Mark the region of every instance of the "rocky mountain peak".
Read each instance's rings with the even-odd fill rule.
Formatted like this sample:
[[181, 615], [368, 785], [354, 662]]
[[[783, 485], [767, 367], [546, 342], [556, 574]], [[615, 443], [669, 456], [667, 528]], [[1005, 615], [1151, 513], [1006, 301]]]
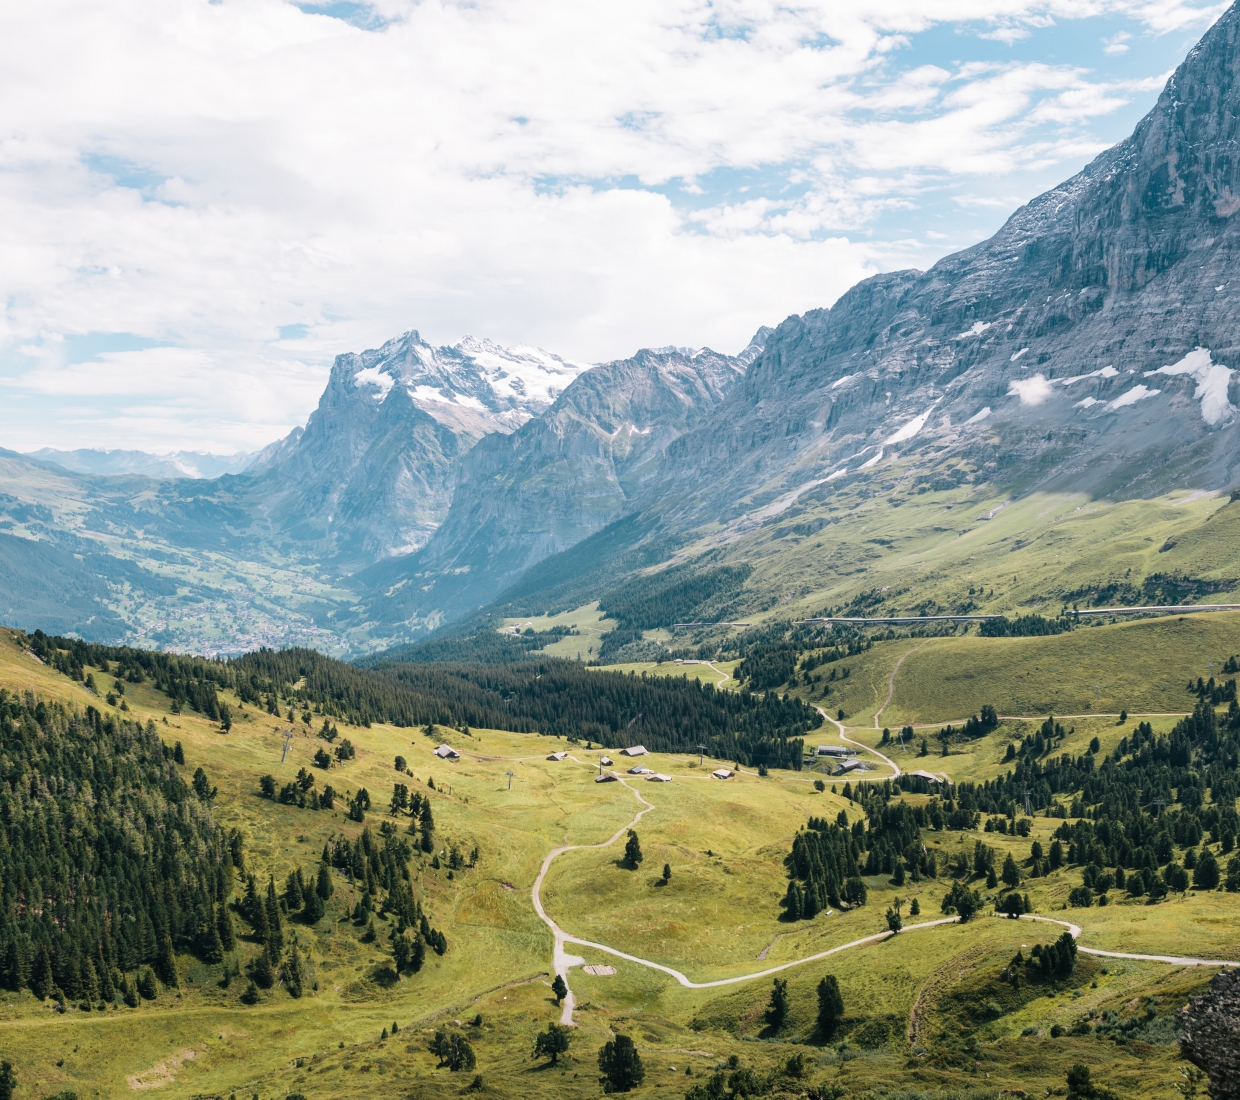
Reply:
[[494, 431], [511, 431], [549, 407], [568, 384], [587, 368], [527, 344], [506, 348], [492, 341], [467, 336], [454, 345], [433, 347], [413, 329], [375, 349], [338, 356], [333, 367], [333, 377], [346, 392], [362, 395], [381, 406], [397, 386], [404, 390], [414, 405], [454, 430], [479, 435]]

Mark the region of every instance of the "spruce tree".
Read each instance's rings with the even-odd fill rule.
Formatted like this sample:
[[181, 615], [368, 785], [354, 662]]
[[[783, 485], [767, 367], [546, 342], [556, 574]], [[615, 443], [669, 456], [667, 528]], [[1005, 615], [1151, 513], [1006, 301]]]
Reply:
[[636, 870], [644, 858], [641, 849], [637, 833], [630, 828], [624, 852], [624, 862], [631, 869]]
[[51, 993], [53, 986], [53, 975], [51, 961], [45, 944], [40, 944], [31, 973], [31, 990], [41, 1000], [45, 1000]]
[[263, 989], [270, 989], [274, 983], [275, 979], [274, 968], [269, 944], [264, 944], [262, 952], [254, 961], [251, 968], [251, 976], [254, 982]]
[[833, 1035], [839, 1022], [843, 1017], [845, 1009], [843, 998], [836, 977], [832, 974], [827, 974], [820, 982], [817, 988], [818, 1009], [817, 1018], [818, 1032], [822, 1039], [829, 1040]]
[[0, 1062], [0, 1100], [12, 1100], [14, 1091], [17, 1085], [17, 1079], [12, 1065], [7, 1059]]
[[137, 991], [142, 998], [146, 1000], [154, 1000], [157, 995], [157, 987], [154, 973], [149, 967], [145, 967], [140, 973], [137, 984]]
[[284, 965], [283, 971], [284, 983], [291, 996], [298, 998], [302, 997], [303, 987], [303, 974], [301, 958], [297, 942], [294, 940], [288, 961]]
[[324, 858], [319, 867], [316, 883], [315, 892], [322, 901], [326, 902], [333, 895], [334, 887], [329, 868], [328, 860]]
[[773, 982], [773, 986], [767, 1008], [764, 1013], [764, 1019], [771, 1029], [776, 1032], [780, 1030], [786, 1021], [789, 1009], [789, 1000], [787, 990], [787, 980], [775, 978]]
[[158, 956], [156, 964], [160, 980], [169, 988], [178, 988], [179, 984], [175, 956], [170, 936], [166, 933], [160, 938]]
[[216, 922], [218, 934], [224, 952], [232, 952], [236, 946], [235, 931], [227, 904], [221, 904], [218, 908]]
[[569, 991], [568, 987], [562, 975], [557, 973], [552, 983], [551, 988], [557, 1005], [561, 1004], [562, 1000], [566, 997]]
[[248, 1005], [252, 1005], [258, 1002], [259, 998], [258, 988], [253, 980], [250, 980], [240, 997], [242, 1003]]
[[273, 957], [281, 954], [283, 947], [283, 939], [282, 918], [274, 884], [274, 877], [269, 875], [269, 884], [265, 904], [265, 909], [268, 926], [267, 935], [268, 942], [271, 947]]
[[613, 1040], [607, 1042], [600, 1050], [598, 1056], [598, 1064], [601, 1075], [600, 1082], [605, 1092], [629, 1092], [644, 1081], [644, 1068], [635, 1046], [628, 1035], [617, 1034]]
[[124, 982], [123, 991], [123, 1000], [127, 1007], [136, 1008], [140, 1004], [138, 993], [132, 980], [126, 978]]

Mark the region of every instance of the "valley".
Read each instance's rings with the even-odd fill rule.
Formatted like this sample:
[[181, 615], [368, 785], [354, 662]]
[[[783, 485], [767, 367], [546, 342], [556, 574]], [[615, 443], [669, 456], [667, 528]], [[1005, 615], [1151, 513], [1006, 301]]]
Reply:
[[[562, 738], [475, 728], [334, 725], [355, 747], [354, 757], [318, 774], [338, 792], [334, 811], [315, 811], [261, 797], [259, 777], [270, 774], [277, 790], [313, 768], [318, 716], [294, 737], [282, 762], [284, 722], [228, 693], [230, 732], [141, 683], [127, 686], [117, 716], [152, 722], [165, 743], [181, 742], [185, 776], [201, 766], [215, 789], [213, 818], [244, 836], [246, 871], [280, 885], [293, 870], [313, 870], [325, 842], [406, 827], [386, 806], [397, 755], [409, 761], [404, 783], [434, 805], [436, 856], [414, 852], [409, 885], [448, 947], [413, 974], [391, 972], [392, 914], [372, 918], [379, 936], [367, 943], [366, 923], [350, 920], [362, 888], [338, 870], [323, 919], [310, 926], [289, 913], [285, 928], [301, 952], [305, 987], [296, 998], [279, 982], [252, 1006], [239, 1001], [257, 946], [239, 915], [237, 948], [218, 965], [181, 955], [178, 988], [164, 986], [141, 1006], [55, 1012], [28, 991], [7, 994], [0, 1018], [0, 1052], [40, 1097], [62, 1090], [109, 1097], [155, 1086], [161, 1095], [362, 1096], [379, 1089], [427, 1097], [456, 1095], [478, 1075], [480, 1091], [497, 1096], [597, 1096], [594, 1052], [615, 1033], [633, 1036], [647, 1073], [637, 1095], [679, 1097], [733, 1057], [760, 1076], [778, 1070], [764, 1089], [793, 1096], [810, 1085], [848, 1096], [925, 1089], [937, 1097], [1054, 1088], [1077, 1060], [1122, 1096], [1160, 1096], [1179, 1079], [1173, 1011], [1206, 984], [1213, 969], [1087, 952], [1240, 960], [1231, 918], [1234, 893], [1188, 888], [1156, 903], [1115, 890], [1109, 906], [1065, 907], [1082, 874], [1080, 863], [1032, 874], [1028, 854], [1034, 841], [1046, 852], [1071, 818], [1036, 809], [1023, 835], [971, 828], [922, 829], [926, 850], [938, 857], [938, 875], [893, 885], [891, 873], [865, 873], [866, 904], [833, 906], [810, 920], [781, 920], [789, 844], [810, 819], [863, 821], [862, 789], [890, 790], [893, 803], [925, 808], [934, 794], [895, 793], [892, 770], [875, 757], [859, 772], [836, 778], [827, 766], [761, 775], [749, 766], [723, 782], [709, 775], [721, 762], [673, 752], [638, 759], [672, 781], [595, 783], [601, 749]], [[1089, 649], [1098, 664], [1128, 675], [1125, 655], [1159, 652], [1180, 693], [1176, 714], [1076, 717], [1055, 752], [1114, 754], [1140, 721], [1165, 736], [1197, 701], [1183, 687], [1205, 654], [1218, 669], [1240, 644], [1240, 616], [1222, 614], [1109, 625], [1038, 639], [909, 638], [877, 643], [861, 657], [887, 672], [904, 653], [891, 703], [934, 748], [926, 758], [881, 747], [904, 773], [918, 768], [965, 785], [1002, 777], [1004, 750], [1041, 726], [1037, 714], [1004, 719], [981, 737], [952, 741], [944, 758], [933, 735], [944, 703], [930, 694], [926, 717], [915, 714], [917, 693], [944, 665], [966, 672], [988, 645], [1004, 657], [987, 676], [950, 687], [957, 723], [990, 697], [1005, 714], [1007, 691], [1020, 688], [1028, 643], [1037, 643], [1047, 685]], [[1063, 928], [989, 916], [1001, 893], [975, 880], [987, 908], [967, 924], [937, 923], [961, 856], [972, 870], [979, 841], [997, 869], [1011, 853], [1036, 916], [1080, 927], [1080, 956], [1071, 978], [1012, 989], [996, 977], [1016, 951], [1056, 939]], [[64, 676], [37, 662], [11, 632], [0, 647], [0, 686], [80, 708], [101, 702]], [[535, 1033], [569, 1014], [552, 995], [553, 941], [530, 896], [542, 867], [539, 902], [566, 935], [564, 972], [573, 998], [570, 1051], [554, 1066], [529, 1057]], [[824, 972], [837, 976], [848, 1013], [839, 1036], [829, 1043], [814, 1035], [814, 989]], [[466, 1036], [476, 1063], [456, 1074], [429, 1050], [437, 1029]], [[788, 980], [788, 1019], [773, 1031], [762, 1020], [774, 977]], [[878, 747], [872, 709], [841, 724], [848, 740]], [[343, 807], [362, 786], [372, 793], [365, 823], [352, 822]], [[890, 943], [882, 912], [901, 897], [906, 928]], [[632, 870], [622, 856], [627, 827], [639, 834], [643, 861]], [[1108, 676], [1105, 697], [1124, 699], [1135, 681]], [[476, 865], [448, 868], [448, 849], [478, 852]], [[1168, 630], [1191, 631], [1193, 644], [1150, 645]], [[445, 741], [462, 754], [442, 761], [430, 751]], [[809, 742], [842, 743], [828, 724]], [[1113, 1018], [1122, 1042], [1093, 1032]], [[657, 668], [681, 677], [701, 669], [668, 663]], [[802, 1077], [779, 1075], [797, 1053]]]

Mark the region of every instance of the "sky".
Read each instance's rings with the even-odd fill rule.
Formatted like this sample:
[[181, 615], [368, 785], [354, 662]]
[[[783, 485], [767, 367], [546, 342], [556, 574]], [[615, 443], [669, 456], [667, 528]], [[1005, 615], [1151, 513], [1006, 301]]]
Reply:
[[438, 345], [470, 335], [540, 347], [585, 364], [629, 356], [640, 347], [674, 345], [738, 352], [758, 327], [830, 303], [857, 280], [884, 270], [921, 267], [992, 234], [1017, 206], [1066, 178], [1133, 129], [1184, 55], [1227, 5], [1200, 0], [540, 0], [324, 0], [41, 0], [0, 10], [0, 447], [234, 451], [258, 449], [303, 423], [317, 403], [334, 355], [376, 346], [411, 328]]

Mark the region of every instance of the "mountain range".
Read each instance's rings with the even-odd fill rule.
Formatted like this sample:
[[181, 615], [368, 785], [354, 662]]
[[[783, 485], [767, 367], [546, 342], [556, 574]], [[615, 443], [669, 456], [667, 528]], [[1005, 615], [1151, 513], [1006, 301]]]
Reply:
[[[888, 272], [861, 282], [833, 304], [763, 329], [734, 357], [707, 349], [659, 348], [588, 368], [532, 347], [505, 348], [473, 338], [435, 349], [411, 331], [373, 351], [338, 356], [318, 407], [305, 426], [222, 477], [171, 477], [140, 461], [0, 453], [0, 572], [8, 596], [3, 621], [108, 638], [130, 637], [210, 653], [297, 642], [354, 655], [413, 640], [449, 623], [507, 611], [525, 615], [603, 600], [629, 577], [678, 568], [696, 576], [732, 566], [734, 610], [756, 616], [806, 614], [826, 606], [979, 606], [968, 569], [1011, 579], [987, 607], [1050, 606], [1072, 594], [1174, 574], [1208, 592], [1232, 591], [1240, 552], [1205, 548], [1199, 533], [1218, 495], [1236, 484], [1240, 401], [1240, 254], [1240, 6], [1232, 6], [1192, 50], [1133, 134], [1062, 184], [1019, 209], [992, 238], [921, 271]], [[1080, 510], [1114, 518], [1114, 543], [1055, 535]], [[1132, 528], [1143, 501], [1173, 533], [1156, 541]], [[974, 534], [1006, 508], [1005, 535]]]

